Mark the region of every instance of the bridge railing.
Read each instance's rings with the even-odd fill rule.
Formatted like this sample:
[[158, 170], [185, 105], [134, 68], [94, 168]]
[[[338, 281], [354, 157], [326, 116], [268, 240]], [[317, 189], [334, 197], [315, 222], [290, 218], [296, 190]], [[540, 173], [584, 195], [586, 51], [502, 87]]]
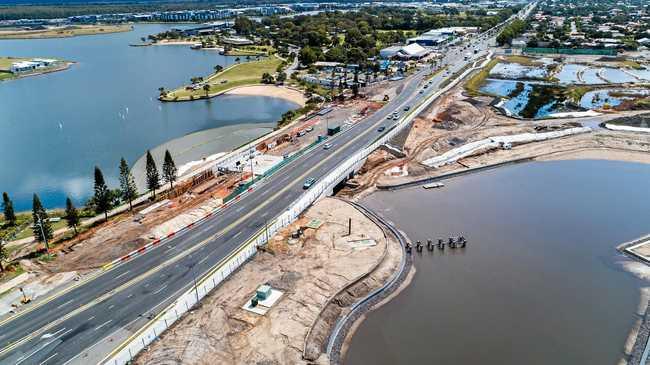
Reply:
[[256, 253], [257, 247], [266, 243], [278, 230], [291, 224], [306, 209], [320, 198], [329, 195], [337, 184], [352, 172], [359, 169], [363, 164], [370, 153], [394, 137], [433, 101], [443, 93], [454, 87], [457, 83], [474, 70], [485, 66], [492, 55], [488, 54], [487, 58], [481, 65], [470, 68], [464, 72], [456, 79], [444, 88], [434, 93], [419, 103], [403, 116], [395, 126], [380, 138], [351, 156], [325, 176], [317, 181], [314, 185], [291, 204], [287, 210], [278, 216], [268, 225], [259, 230], [255, 234], [232, 253], [214, 266], [211, 270], [189, 286], [184, 293], [126, 340], [101, 361], [102, 364], [122, 365], [131, 362], [135, 356], [157, 338], [183, 315], [187, 312], [238, 268]]

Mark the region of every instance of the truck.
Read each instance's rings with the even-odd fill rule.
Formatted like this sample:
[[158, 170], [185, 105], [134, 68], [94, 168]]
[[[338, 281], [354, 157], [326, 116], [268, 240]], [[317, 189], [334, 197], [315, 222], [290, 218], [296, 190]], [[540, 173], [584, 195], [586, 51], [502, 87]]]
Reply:
[[340, 126], [334, 126], [336, 127], [331, 127], [327, 128], [327, 134], [328, 136], [332, 136], [340, 132]]

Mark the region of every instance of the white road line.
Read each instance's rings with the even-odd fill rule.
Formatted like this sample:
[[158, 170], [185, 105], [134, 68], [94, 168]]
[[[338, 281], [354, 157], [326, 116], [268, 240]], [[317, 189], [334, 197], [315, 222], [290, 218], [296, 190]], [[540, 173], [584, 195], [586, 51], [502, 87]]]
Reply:
[[114, 305], [110, 305], [108, 308], [109, 310], [113, 308], [115, 305], [113, 304]]
[[118, 279], [123, 276], [128, 274], [130, 271], [131, 270], [127, 270], [127, 271], [115, 277], [114, 280]]
[[45, 363], [53, 358], [59, 354], [57, 353], [56, 353], [52, 355], [40, 363], [39, 365], [44, 365]]
[[166, 284], [163, 286], [158, 290], [150, 294], [153, 295], [157, 294], [159, 293], [167, 287], [167, 284]]
[[[59, 338], [68, 333], [72, 331], [72, 329], [69, 330], [64, 332], [60, 334], [55, 337], [50, 341], [46, 343], [45, 343], [28, 355], [23, 357], [19, 358], [15, 365], [19, 365], [20, 364], [38, 352], [52, 343]], [[60, 331], [60, 330], [56, 332], [55, 333], [61, 332]]]
[[60, 308], [74, 301], [74, 299], [72, 299], [56, 307], [56, 309]]
[[85, 321], [90, 321], [94, 319], [95, 317], [96, 316], [92, 316], [90, 317]]
[[94, 331], [96, 331], [100, 329], [105, 326], [111, 322], [113, 321], [111, 320], [109, 320], [104, 323], [95, 328]]
[[197, 264], [198, 265], [199, 265], [209, 258], [209, 256], [206, 256], [206, 257], [200, 260]]

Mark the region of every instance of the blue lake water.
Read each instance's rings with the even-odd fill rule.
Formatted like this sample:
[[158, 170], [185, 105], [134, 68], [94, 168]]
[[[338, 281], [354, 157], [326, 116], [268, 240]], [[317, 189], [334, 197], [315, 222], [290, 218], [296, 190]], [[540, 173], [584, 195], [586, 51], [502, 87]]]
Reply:
[[[181, 103], [161, 103], [156, 99], [159, 87], [174, 88], [187, 83], [191, 77], [208, 75], [216, 64], [226, 66], [234, 62], [234, 58], [221, 56], [215, 51], [193, 51], [186, 46], [128, 47], [129, 43], [138, 43], [142, 37], [168, 29], [171, 25], [138, 25], [133, 32], [59, 39], [27, 40], [0, 40], [0, 54], [4, 56], [53, 57], [77, 62], [69, 70], [0, 83], [0, 129], [2, 136], [0, 147], [0, 190], [9, 192], [18, 210], [30, 209], [32, 193], [38, 193], [47, 207], [63, 206], [67, 194], [82, 203], [91, 193], [93, 166], [100, 165], [110, 184], [117, 184], [117, 168], [120, 157], [124, 157], [132, 164], [147, 150], [173, 139], [198, 131], [241, 124], [262, 123], [267, 127], [296, 104], [276, 98], [248, 96], [230, 96], [201, 101]], [[251, 135], [233, 133], [221, 146], [225, 151], [242, 144]], [[265, 132], [258, 128], [257, 134]]]
[[[518, 117], [523, 117], [522, 112], [531, 100], [531, 94], [536, 87], [546, 87], [550, 84], [533, 82], [509, 80], [488, 79], [485, 84], [481, 87], [481, 91], [502, 97], [502, 101], [499, 107], [505, 110], [507, 114]], [[539, 105], [532, 115], [532, 118], [536, 119], [545, 117], [552, 113], [557, 111], [557, 100], [552, 100]], [[517, 85], [519, 84], [523, 86], [520, 92], [517, 92]]]

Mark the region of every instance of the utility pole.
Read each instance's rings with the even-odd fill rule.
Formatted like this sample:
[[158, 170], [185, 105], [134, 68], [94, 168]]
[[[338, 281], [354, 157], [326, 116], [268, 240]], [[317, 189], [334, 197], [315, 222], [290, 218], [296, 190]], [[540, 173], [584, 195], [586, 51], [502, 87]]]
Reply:
[[252, 149], [251, 150], [249, 154], [249, 157], [251, 169], [251, 183], [253, 182], [254, 178], [253, 161], [254, 157], [254, 153]]
[[38, 219], [38, 223], [41, 233], [43, 239], [45, 244], [46, 252], [49, 258], [50, 253], [49, 250], [49, 245], [47, 240], [47, 236], [46, 236], [43, 228], [42, 219], [40, 215], [40, 214], [37, 215]]

